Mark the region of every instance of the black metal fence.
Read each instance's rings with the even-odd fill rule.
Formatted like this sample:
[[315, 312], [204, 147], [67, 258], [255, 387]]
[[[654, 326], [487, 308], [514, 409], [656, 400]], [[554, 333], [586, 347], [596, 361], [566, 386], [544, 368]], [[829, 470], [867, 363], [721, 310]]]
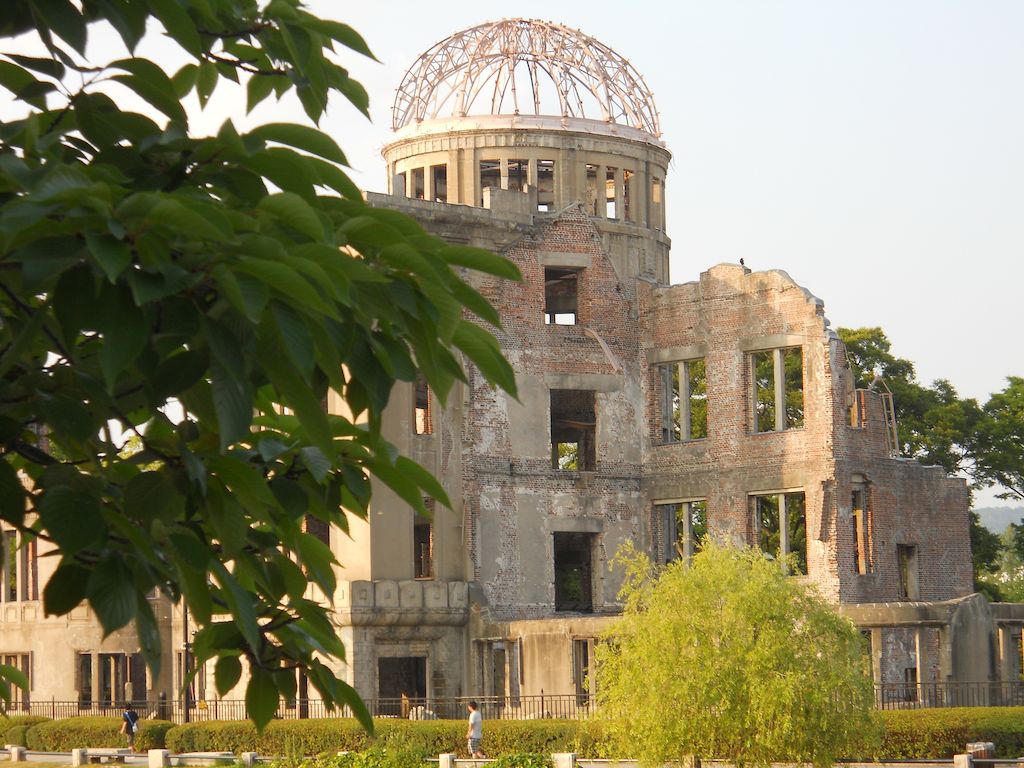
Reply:
[[[587, 695], [543, 695], [500, 697], [453, 697], [366, 699], [365, 704], [374, 717], [413, 719], [463, 719], [467, 717], [467, 703], [472, 700], [477, 701], [484, 719], [574, 719], [588, 716], [592, 711], [592, 698]], [[132, 702], [131, 706], [137, 711], [142, 719], [152, 718], [176, 722], [248, 719], [245, 700], [228, 700], [190, 701], [163, 701]], [[28, 714], [46, 716], [54, 719], [78, 716], [120, 716], [126, 706], [122, 702], [37, 701], [14, 703], [9, 709], [10, 714]], [[329, 711], [319, 699], [296, 699], [282, 702], [276, 713], [278, 719], [304, 719], [352, 717], [352, 711], [346, 707]]]
[[1024, 706], [1024, 681], [1005, 682], [965, 682], [880, 684], [875, 686], [876, 706], [881, 709], [908, 709], [986, 706]]
[[[484, 718], [489, 720], [576, 719], [589, 717], [595, 709], [594, 698], [588, 694], [541, 695], [501, 697], [449, 697], [365, 699], [366, 707], [374, 717], [410, 719], [465, 719], [469, 700], [477, 700]], [[875, 703], [879, 709], [907, 709], [985, 706], [1024, 706], [1024, 681], [1018, 682], [953, 682], [924, 684], [904, 683], [875, 685]], [[131, 703], [141, 717], [174, 721], [247, 720], [248, 714], [244, 700], [214, 700], [204, 701], [162, 700]], [[30, 703], [16, 702], [10, 708], [10, 713], [40, 715], [55, 719], [91, 715], [119, 716], [125, 707], [121, 702], [35, 701]], [[275, 716], [280, 719], [306, 719], [352, 717], [351, 709], [341, 708], [328, 711], [321, 700], [296, 699], [282, 702]]]

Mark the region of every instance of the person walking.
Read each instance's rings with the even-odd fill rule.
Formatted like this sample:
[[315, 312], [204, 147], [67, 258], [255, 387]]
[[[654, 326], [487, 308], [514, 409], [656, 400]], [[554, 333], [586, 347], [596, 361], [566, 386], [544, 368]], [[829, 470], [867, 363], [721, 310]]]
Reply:
[[470, 701], [467, 706], [469, 713], [468, 725], [466, 734], [468, 750], [472, 759], [485, 759], [486, 755], [481, 751], [482, 727], [482, 716], [479, 710], [479, 704], [475, 701]]
[[121, 732], [127, 736], [128, 744], [129, 748], [134, 750], [135, 735], [139, 727], [139, 715], [129, 704], [122, 716]]

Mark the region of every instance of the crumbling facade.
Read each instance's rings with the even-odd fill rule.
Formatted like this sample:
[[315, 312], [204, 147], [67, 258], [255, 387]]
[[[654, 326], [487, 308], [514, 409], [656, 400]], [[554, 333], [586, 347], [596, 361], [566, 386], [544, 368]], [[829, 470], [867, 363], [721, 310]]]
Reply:
[[[446, 240], [502, 252], [523, 272], [519, 284], [473, 274], [471, 280], [503, 318], [498, 341], [518, 375], [519, 399], [489, 388], [476, 371], [442, 405], [422, 381], [395, 387], [383, 427], [394, 444], [440, 478], [453, 503], [423, 520], [385, 488], [376, 487], [369, 520], [352, 522], [350, 534], [324, 532], [340, 561], [336, 619], [348, 653], [343, 673], [366, 698], [435, 702], [462, 696], [519, 697], [568, 693], [583, 706], [592, 685], [594, 641], [617, 613], [621, 574], [611, 566], [615, 552], [629, 541], [661, 562], [691, 555], [706, 535], [764, 548], [854, 619], [870, 639], [875, 680], [924, 701], [926, 683], [1019, 679], [1022, 612], [1015, 606], [990, 606], [972, 592], [966, 483], [895, 455], [887, 393], [854, 389], [843, 345], [829, 327], [823, 303], [781, 271], [754, 272], [740, 265], [718, 264], [681, 285], [669, 285], [669, 242], [664, 230], [669, 152], [659, 138], [657, 112], [643, 79], [617, 53], [574, 30], [545, 22], [510, 20], [468, 29], [433, 47], [410, 68], [395, 101], [394, 140], [384, 149], [390, 192], [366, 195], [371, 205], [403, 211]], [[63, 700], [175, 697], [182, 664], [153, 681], [137, 668], [137, 643], [127, 634], [100, 640], [98, 626], [84, 607], [61, 619], [42, 619], [37, 591], [25, 591], [34, 566], [16, 557], [0, 618], [0, 654], [20, 658], [33, 674], [34, 697]], [[180, 649], [187, 635], [179, 613], [162, 613], [168, 647]], [[216, 699], [200, 674], [196, 699]]]

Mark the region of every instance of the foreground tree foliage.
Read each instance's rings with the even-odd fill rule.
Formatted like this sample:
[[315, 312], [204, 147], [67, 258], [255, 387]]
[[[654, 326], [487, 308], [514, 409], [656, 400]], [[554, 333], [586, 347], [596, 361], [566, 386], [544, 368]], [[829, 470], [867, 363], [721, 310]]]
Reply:
[[627, 569], [624, 616], [605, 635], [597, 649], [597, 710], [621, 754], [639, 758], [646, 766], [684, 760], [689, 756], [723, 759], [741, 765], [768, 766], [772, 761], [809, 762], [823, 767], [857, 750], [869, 750], [877, 730], [872, 685], [865, 671], [861, 637], [853, 624], [837, 615], [809, 586], [784, 575], [779, 563], [752, 549], [734, 549], [707, 541], [689, 566], [681, 560], [659, 568], [632, 549], [619, 557]]
[[[295, 93], [312, 121], [320, 119], [333, 92], [366, 112], [367, 96], [330, 52], [371, 54], [349, 26], [310, 15], [297, 0], [10, 0], [0, 5], [0, 36], [35, 38], [42, 56], [0, 55], [0, 82], [24, 108], [24, 117], [0, 125], [0, 518], [23, 533], [56, 544], [60, 565], [43, 591], [46, 614], [62, 616], [86, 600], [108, 633], [134, 621], [149, 666], [160, 666], [160, 637], [147, 594], [154, 588], [189, 607], [200, 628], [193, 645], [199, 664], [216, 657], [216, 688], [223, 694], [239, 681], [244, 659], [251, 674], [245, 695], [251, 716], [260, 727], [272, 718], [280, 695], [295, 696], [295, 668], [301, 668], [328, 705], [348, 704], [371, 727], [358, 697], [323, 661], [344, 654], [325, 607], [306, 597], [309, 582], [333, 596], [336, 564], [329, 548], [304, 530], [307, 516], [346, 529], [346, 514], [366, 515], [372, 475], [424, 514], [425, 494], [446, 502], [444, 491], [426, 471], [397, 453], [381, 436], [381, 415], [395, 380], [412, 380], [419, 368], [441, 399], [464, 374], [460, 352], [487, 381], [514, 392], [514, 378], [493, 337], [468, 315], [497, 327], [495, 310], [459, 276], [462, 267], [516, 279], [513, 265], [485, 251], [447, 245], [402, 215], [368, 208], [341, 168], [345, 156], [333, 139], [307, 124], [274, 123], [240, 134], [229, 120], [211, 137], [191, 136], [182, 99], [194, 91], [203, 105], [225, 80], [245, 83], [250, 109], [271, 94]], [[148, 26], [174, 40], [192, 60], [170, 78], [155, 62], [134, 53]], [[86, 44], [100, 22], [112, 26], [131, 55], [101, 61], [86, 59]], [[118, 102], [127, 88], [154, 108], [147, 116], [125, 110]], [[351, 417], [327, 416], [323, 403], [331, 389], [347, 404]], [[135, 437], [141, 450], [120, 452], [117, 433]], [[4, 683], [25, 683], [17, 670], [0, 666]], [[171, 417], [177, 402], [187, 416]]]

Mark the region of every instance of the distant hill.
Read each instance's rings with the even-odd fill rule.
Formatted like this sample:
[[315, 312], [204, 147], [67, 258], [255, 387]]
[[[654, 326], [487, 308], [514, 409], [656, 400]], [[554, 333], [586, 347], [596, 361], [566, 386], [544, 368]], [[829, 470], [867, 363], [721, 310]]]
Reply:
[[1024, 507], [984, 507], [973, 509], [978, 513], [981, 523], [990, 531], [997, 534], [1002, 534], [1010, 523], [1019, 523], [1024, 516]]

